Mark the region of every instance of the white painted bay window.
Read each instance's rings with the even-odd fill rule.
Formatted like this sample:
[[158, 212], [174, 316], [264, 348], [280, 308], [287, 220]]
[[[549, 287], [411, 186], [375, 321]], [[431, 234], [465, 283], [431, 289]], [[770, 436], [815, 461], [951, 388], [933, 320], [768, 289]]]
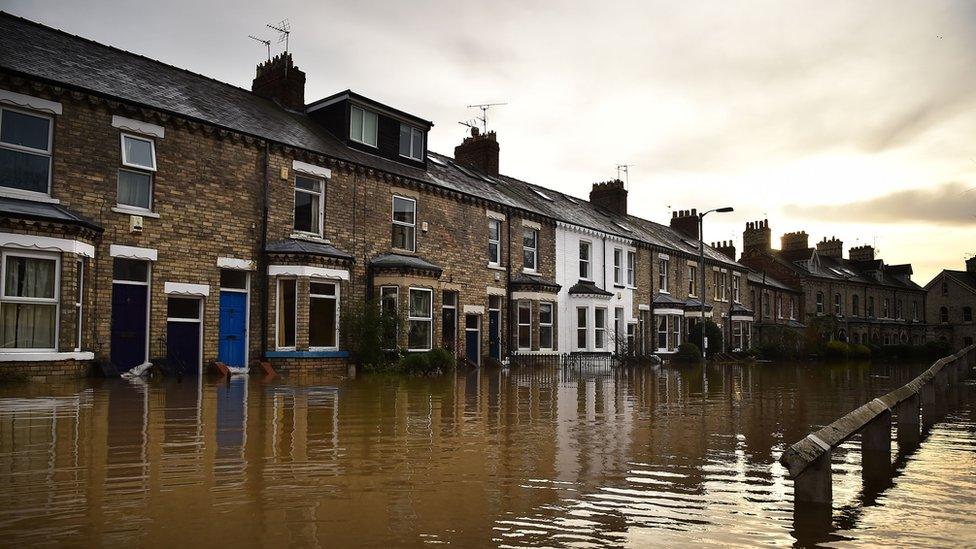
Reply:
[[424, 157], [424, 132], [418, 128], [404, 124], [400, 124], [399, 152], [400, 156], [415, 160], [422, 161]]
[[4, 107], [0, 111], [0, 188], [28, 198], [34, 196], [45, 197], [50, 196], [52, 136], [53, 121], [51, 117]]
[[333, 350], [338, 348], [338, 323], [339, 289], [338, 284], [333, 282], [321, 282], [311, 281], [309, 292], [309, 350]]
[[320, 236], [323, 234], [324, 216], [324, 207], [325, 203], [324, 196], [325, 184], [322, 180], [298, 174], [295, 178], [294, 219], [294, 231]]
[[594, 329], [594, 348], [603, 350], [606, 346], [607, 308], [595, 308]]
[[32, 252], [2, 252], [2, 275], [3, 285], [0, 293], [0, 348], [10, 351], [27, 350], [35, 351], [42, 350], [57, 351], [59, 291], [59, 256]]
[[409, 288], [408, 324], [408, 351], [423, 351], [430, 350], [432, 345], [432, 290], [420, 288]]
[[392, 207], [392, 244], [393, 248], [404, 250], [412, 252], [415, 251], [416, 239], [416, 200], [399, 196], [394, 196]]
[[157, 170], [154, 144], [154, 140], [123, 133], [120, 137], [121, 141], [121, 147], [122, 167], [118, 173], [117, 204], [121, 206], [149, 211], [152, 206], [152, 185], [153, 173]]
[[524, 300], [520, 300], [517, 305], [517, 324], [518, 346], [519, 350], [531, 350], [532, 345], [531, 336], [531, 302]]
[[584, 307], [577, 307], [577, 322], [576, 333], [577, 331], [576, 346], [577, 350], [587, 350], [588, 330], [588, 308]]
[[377, 146], [377, 136], [378, 118], [376, 113], [368, 111], [356, 106], [352, 106], [350, 113], [350, 139], [356, 142], [375, 147]]
[[75, 328], [75, 340], [74, 351], [82, 351], [83, 321], [83, 306], [85, 262], [83, 258], [78, 258], [76, 262], [76, 282], [74, 298], [75, 318], [76, 325]]
[[276, 347], [281, 350], [294, 350], [296, 345], [297, 299], [297, 283], [295, 279], [277, 279], [277, 308]]
[[553, 303], [541, 302], [539, 305], [539, 348], [542, 350], [553, 350], [553, 326], [554, 322], [553, 315]]
[[538, 243], [539, 231], [532, 228], [524, 228], [523, 233], [523, 266], [524, 270], [534, 271], [537, 269], [538, 251]]

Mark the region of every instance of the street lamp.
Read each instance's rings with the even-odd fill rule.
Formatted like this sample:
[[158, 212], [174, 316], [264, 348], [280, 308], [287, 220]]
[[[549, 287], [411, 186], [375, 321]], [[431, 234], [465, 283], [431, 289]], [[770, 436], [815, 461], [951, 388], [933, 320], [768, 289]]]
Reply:
[[699, 291], [700, 309], [701, 315], [700, 319], [701, 333], [700, 339], [702, 362], [705, 363], [706, 343], [705, 320], [705, 274], [704, 251], [703, 228], [703, 220], [706, 215], [713, 212], [722, 213], [728, 213], [733, 212], [733, 207], [723, 207], [702, 212], [698, 216], [699, 248], [699, 272], [700, 282]]

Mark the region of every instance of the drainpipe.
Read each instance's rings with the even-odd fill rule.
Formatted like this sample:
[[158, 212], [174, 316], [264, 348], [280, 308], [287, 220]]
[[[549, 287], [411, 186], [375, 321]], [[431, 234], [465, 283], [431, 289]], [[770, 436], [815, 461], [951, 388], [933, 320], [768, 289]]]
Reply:
[[258, 275], [263, 282], [261, 295], [262, 295], [260, 306], [261, 312], [261, 358], [267, 360], [268, 321], [267, 317], [269, 308], [269, 287], [267, 274], [268, 270], [268, 264], [266, 254], [268, 222], [269, 214], [268, 198], [270, 194], [270, 160], [269, 145], [267, 141], [265, 143], [263, 156], [265, 177], [262, 195], [262, 220], [260, 244], [260, 250], [258, 254]]
[[505, 352], [501, 353], [506, 357], [510, 356], [512, 347], [512, 335], [509, 324], [513, 314], [511, 285], [512, 279], [512, 256], [511, 252], [512, 244], [512, 233], [511, 229], [512, 221], [512, 212], [509, 210], [506, 220], [507, 244], [506, 257], [506, 275], [507, 279], [506, 286], [506, 302], [505, 307], [509, 314], [507, 317], [509, 323], [504, 322], [505, 319], [499, 319], [500, 327], [505, 333]]

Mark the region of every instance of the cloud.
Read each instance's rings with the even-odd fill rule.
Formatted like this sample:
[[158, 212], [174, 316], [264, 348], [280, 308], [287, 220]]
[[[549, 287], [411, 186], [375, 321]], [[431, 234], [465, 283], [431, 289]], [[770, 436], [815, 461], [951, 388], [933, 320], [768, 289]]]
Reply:
[[839, 222], [896, 223], [918, 222], [939, 225], [967, 225], [976, 226], [976, 187], [956, 182], [948, 182], [933, 188], [923, 188], [903, 190], [874, 198], [842, 204], [818, 205], [788, 205], [783, 208], [785, 213], [810, 219]]

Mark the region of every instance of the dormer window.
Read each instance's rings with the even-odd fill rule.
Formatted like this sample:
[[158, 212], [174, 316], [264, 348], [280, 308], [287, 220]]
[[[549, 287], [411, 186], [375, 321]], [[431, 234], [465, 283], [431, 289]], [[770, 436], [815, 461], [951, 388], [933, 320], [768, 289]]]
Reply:
[[377, 126], [377, 114], [352, 105], [350, 113], [350, 139], [357, 142], [373, 147], [377, 147]]
[[4, 108], [0, 112], [0, 187], [40, 195], [49, 195], [51, 166], [51, 133], [52, 121], [50, 117], [31, 114], [25, 112]]
[[414, 160], [423, 161], [424, 155], [424, 134], [422, 130], [406, 124], [400, 124], [399, 154], [403, 157], [409, 158]]

